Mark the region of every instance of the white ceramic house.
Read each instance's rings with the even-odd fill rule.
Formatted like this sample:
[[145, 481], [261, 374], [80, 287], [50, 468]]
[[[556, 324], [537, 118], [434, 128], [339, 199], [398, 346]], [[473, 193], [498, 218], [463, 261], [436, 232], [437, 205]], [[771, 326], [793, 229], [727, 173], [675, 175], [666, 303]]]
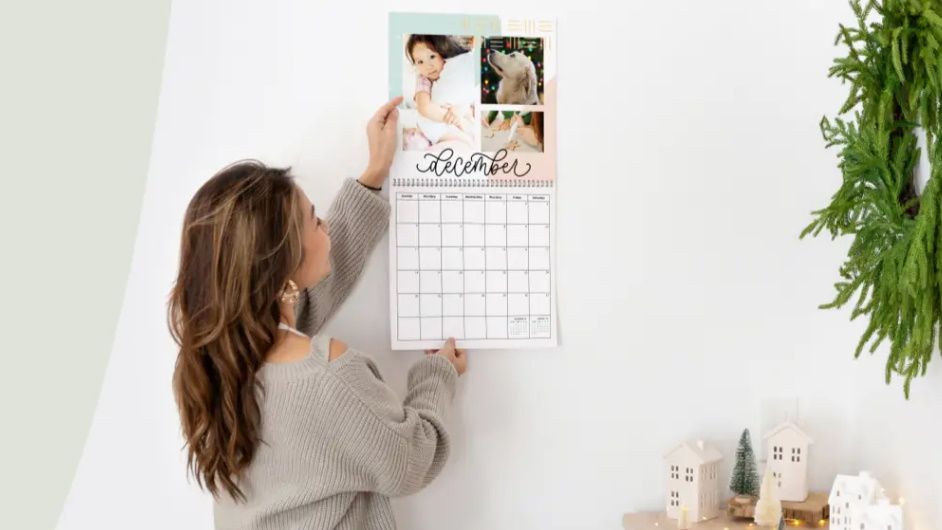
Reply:
[[858, 475], [836, 475], [829, 497], [830, 530], [902, 530], [902, 507], [890, 505], [878, 481], [865, 471], [861, 471]]
[[687, 509], [688, 521], [693, 522], [714, 518], [719, 515], [720, 493], [718, 477], [719, 467], [722, 457], [719, 451], [702, 440], [681, 443], [664, 456], [666, 466], [667, 480], [666, 512], [668, 517], [678, 519], [683, 508]]
[[771, 468], [773, 477], [777, 486], [780, 499], [784, 501], [805, 501], [808, 496], [807, 474], [808, 448], [813, 442], [812, 438], [793, 422], [787, 421], [780, 424], [765, 434], [766, 453], [767, 465]]
[[874, 505], [868, 506], [864, 509], [858, 522], [857, 527], [863, 530], [902, 530], [903, 515], [901, 506], [890, 504], [888, 499], [884, 498], [880, 498]]

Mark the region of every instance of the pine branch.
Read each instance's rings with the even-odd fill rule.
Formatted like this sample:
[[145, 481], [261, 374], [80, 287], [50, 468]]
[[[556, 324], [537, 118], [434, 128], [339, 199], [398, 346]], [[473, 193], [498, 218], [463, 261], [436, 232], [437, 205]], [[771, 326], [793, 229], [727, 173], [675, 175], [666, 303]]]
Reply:
[[[827, 148], [838, 147], [842, 182], [827, 206], [812, 212], [813, 219], [800, 234], [800, 238], [827, 230], [832, 239], [846, 235], [854, 238], [836, 282], [834, 299], [820, 308], [839, 308], [854, 300], [850, 319], [866, 316], [870, 320], [853, 353], [856, 359], [866, 347], [872, 355], [884, 340], [890, 341], [884, 377], [889, 384], [894, 373], [904, 378], [904, 393], [908, 399], [912, 380], [925, 373], [936, 343], [936, 330], [942, 321], [942, 232], [939, 228], [942, 194], [940, 179], [939, 119], [942, 100], [942, 0], [850, 0], [857, 27], [840, 25], [834, 42], [846, 47], [846, 56], [836, 58], [827, 74], [850, 84], [848, 95], [834, 119], [822, 118], [820, 128]], [[919, 155], [913, 128], [920, 126], [925, 130], [932, 168], [930, 179], [921, 196], [916, 192], [913, 174]], [[839, 117], [853, 111], [852, 118]]]

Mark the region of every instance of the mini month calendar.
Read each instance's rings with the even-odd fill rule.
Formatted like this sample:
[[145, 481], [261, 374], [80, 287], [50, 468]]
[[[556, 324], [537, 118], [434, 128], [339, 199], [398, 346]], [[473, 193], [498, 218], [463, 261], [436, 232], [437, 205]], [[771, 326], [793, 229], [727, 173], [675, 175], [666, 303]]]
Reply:
[[557, 345], [555, 256], [556, 106], [555, 21], [550, 19], [502, 18], [497, 16], [393, 13], [389, 17], [390, 97], [402, 95], [398, 133], [399, 149], [390, 172], [391, 215], [389, 249], [391, 341], [393, 349], [438, 348], [447, 337], [454, 337], [459, 347], [480, 348], [548, 347]]

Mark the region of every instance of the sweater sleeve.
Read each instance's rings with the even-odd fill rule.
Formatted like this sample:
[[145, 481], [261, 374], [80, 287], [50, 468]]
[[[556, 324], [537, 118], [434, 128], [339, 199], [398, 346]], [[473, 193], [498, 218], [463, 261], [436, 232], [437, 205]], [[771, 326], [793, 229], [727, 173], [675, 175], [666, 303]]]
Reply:
[[452, 364], [442, 356], [428, 355], [413, 365], [408, 373], [406, 398], [402, 400], [384, 383], [374, 363], [365, 355], [348, 350], [339, 360], [336, 372], [343, 384], [349, 402], [337, 409], [349, 409], [343, 415], [345, 424], [335, 434], [334, 440], [342, 440], [343, 468], [355, 471], [355, 486], [389, 496], [401, 496], [415, 493], [430, 483], [440, 472], [448, 458], [450, 438], [444, 424], [445, 413], [454, 396], [458, 375]]
[[315, 335], [349, 294], [361, 274], [368, 256], [388, 226], [390, 206], [388, 202], [378, 194], [363, 187], [351, 178], [347, 178], [329, 209], [327, 219], [329, 233], [331, 240], [331, 272], [318, 284], [303, 291], [296, 308], [296, 328], [311, 336]]

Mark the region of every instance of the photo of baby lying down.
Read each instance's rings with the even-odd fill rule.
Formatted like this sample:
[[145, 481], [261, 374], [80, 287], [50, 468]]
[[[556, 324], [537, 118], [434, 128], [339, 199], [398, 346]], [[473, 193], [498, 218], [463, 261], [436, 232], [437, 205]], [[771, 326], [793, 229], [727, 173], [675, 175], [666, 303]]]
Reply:
[[543, 113], [532, 111], [490, 111], [484, 110], [482, 114], [481, 137], [483, 152], [495, 152], [501, 149], [520, 152], [543, 152]]
[[404, 36], [404, 52], [408, 61], [404, 61], [403, 84], [403, 108], [400, 113], [403, 150], [439, 151], [445, 148], [465, 151], [477, 148], [477, 130], [475, 112], [477, 97], [477, 64], [471, 51], [475, 45], [475, 37], [443, 35], [410, 34]]

